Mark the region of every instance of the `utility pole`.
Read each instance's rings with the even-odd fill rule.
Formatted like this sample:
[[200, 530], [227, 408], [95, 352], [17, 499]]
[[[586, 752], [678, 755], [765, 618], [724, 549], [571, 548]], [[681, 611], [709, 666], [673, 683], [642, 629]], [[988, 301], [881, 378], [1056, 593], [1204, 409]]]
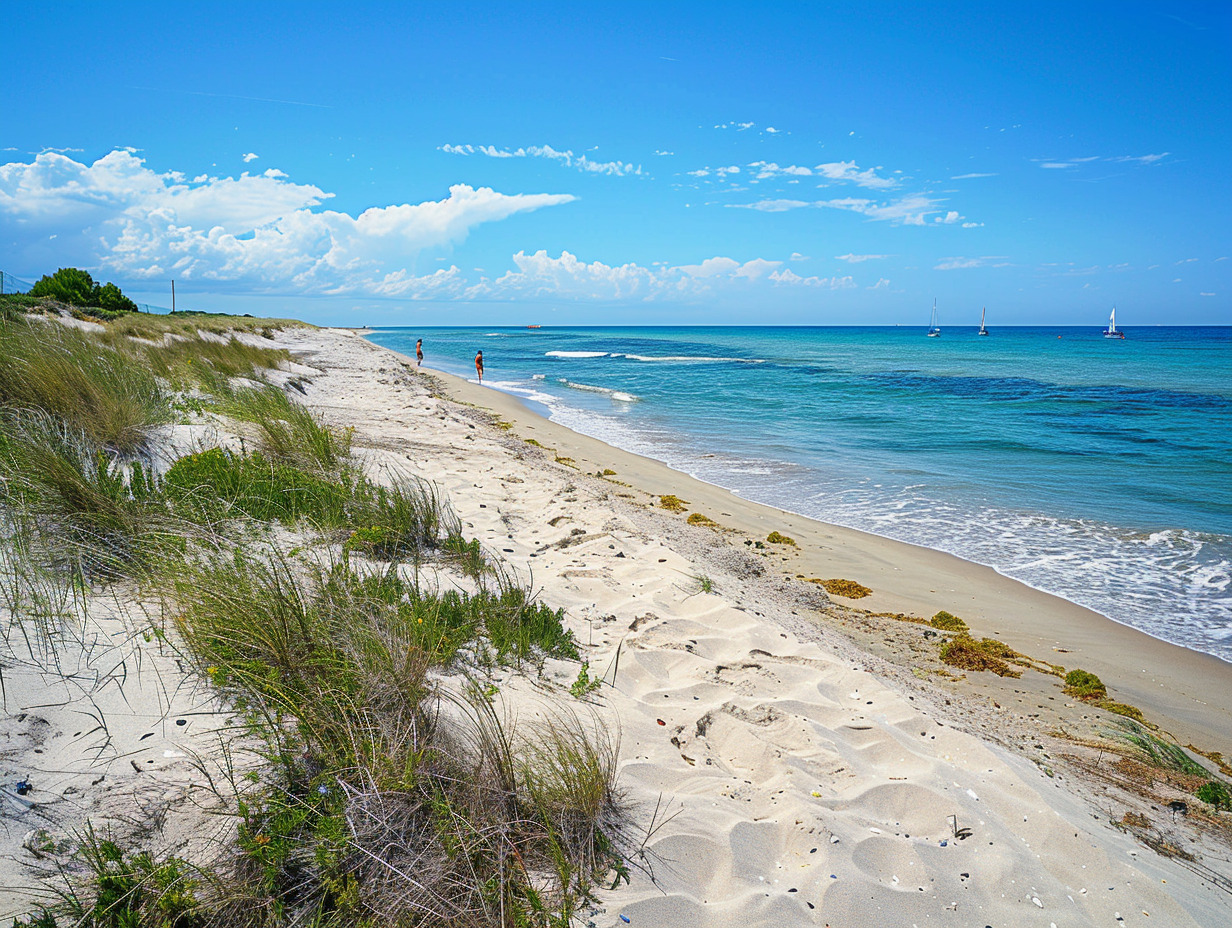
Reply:
[[173, 314], [176, 310], [175, 293], [175, 283], [173, 279], [171, 282], [172, 308]]

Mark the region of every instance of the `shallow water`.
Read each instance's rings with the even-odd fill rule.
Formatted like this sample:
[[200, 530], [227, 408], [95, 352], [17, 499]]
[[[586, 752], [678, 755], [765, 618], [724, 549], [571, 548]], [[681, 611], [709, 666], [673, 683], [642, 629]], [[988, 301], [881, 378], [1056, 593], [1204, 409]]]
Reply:
[[984, 339], [970, 329], [947, 328], [941, 338], [925, 338], [923, 328], [692, 328], [382, 329], [370, 340], [413, 357], [415, 338], [423, 337], [428, 366], [474, 378], [473, 353], [484, 350], [487, 384], [520, 396], [555, 421], [755, 499], [819, 519], [958, 554], [1171, 642], [1232, 659], [1232, 328], [1130, 328], [1124, 341], [1104, 339], [1094, 327], [995, 329]]

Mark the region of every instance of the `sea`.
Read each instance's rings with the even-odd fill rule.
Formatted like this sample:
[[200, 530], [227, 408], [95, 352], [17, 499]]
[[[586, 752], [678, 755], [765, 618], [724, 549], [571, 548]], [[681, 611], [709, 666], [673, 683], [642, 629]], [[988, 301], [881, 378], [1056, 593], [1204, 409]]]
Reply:
[[1160, 638], [1232, 662], [1232, 328], [1125, 327], [1125, 340], [1104, 338], [1099, 327], [1004, 327], [980, 338], [974, 329], [948, 327], [935, 339], [919, 327], [547, 327], [537, 328], [388, 328], [374, 331], [370, 341], [413, 357], [416, 338], [424, 339], [425, 366], [475, 379], [473, 356], [483, 350], [486, 386], [512, 394], [555, 422], [755, 500], [820, 520], [955, 554]]

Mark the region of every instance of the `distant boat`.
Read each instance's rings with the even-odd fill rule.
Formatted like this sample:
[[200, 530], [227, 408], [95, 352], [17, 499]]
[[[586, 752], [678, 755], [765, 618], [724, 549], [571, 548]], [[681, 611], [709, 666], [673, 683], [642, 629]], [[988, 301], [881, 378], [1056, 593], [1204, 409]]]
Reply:
[[989, 334], [985, 326], [986, 307], [982, 309], [980, 329], [977, 334], [980, 336], [988, 336]]
[[929, 329], [927, 333], [927, 337], [939, 337], [941, 334], [941, 330], [939, 326], [936, 304], [936, 300], [934, 300], [934, 306], [932, 310], [932, 314]]
[[527, 330], [528, 329], [537, 329], [541, 328], [541, 325], [526, 325]]
[[1107, 328], [1102, 335], [1107, 338], [1125, 339], [1124, 333], [1116, 329], [1116, 310], [1114, 306], [1111, 312], [1109, 323]]

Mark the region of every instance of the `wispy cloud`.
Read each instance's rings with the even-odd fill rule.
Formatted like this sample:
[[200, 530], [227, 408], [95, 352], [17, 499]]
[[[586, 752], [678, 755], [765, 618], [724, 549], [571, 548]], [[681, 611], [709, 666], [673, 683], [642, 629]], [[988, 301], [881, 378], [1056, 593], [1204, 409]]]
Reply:
[[260, 157], [255, 153], [249, 152], [241, 156], [241, 160], [246, 163], [249, 163], [254, 160], [256, 160]]
[[860, 263], [871, 260], [880, 260], [892, 257], [892, 255], [884, 254], [849, 254], [836, 256], [835, 259], [851, 263]]
[[841, 198], [811, 201], [791, 199], [768, 199], [746, 204], [727, 204], [731, 207], [749, 209], [764, 212], [781, 212], [803, 208], [826, 208], [854, 212], [876, 221], [887, 221], [899, 225], [925, 225], [930, 218], [933, 222], [947, 224], [959, 222], [963, 217], [955, 211], [940, 212], [943, 201], [921, 194], [917, 194], [882, 203], [864, 198]]
[[1105, 163], [1131, 163], [1141, 165], [1153, 165], [1170, 156], [1169, 152], [1137, 156], [1127, 155], [1107, 157], [1101, 156], [1089, 156], [1077, 158], [1059, 159], [1031, 159], [1042, 168], [1053, 170], [1065, 170], [1096, 162]]
[[966, 174], [958, 175], [951, 177], [951, 180], [959, 180], [985, 178], [999, 176], [997, 173], [968, 173]]
[[476, 154], [492, 158], [504, 159], [517, 158], [542, 158], [551, 160], [586, 173], [600, 174], [613, 176], [642, 175], [642, 166], [620, 161], [599, 162], [588, 158], [585, 154], [575, 155], [572, 150], [557, 150], [548, 145], [511, 149], [501, 149], [491, 145], [445, 144], [438, 149], [449, 154], [468, 156]]
[[1005, 256], [984, 256], [980, 257], [954, 257], [944, 259], [935, 266], [934, 270], [953, 270], [983, 267], [1001, 267], [1010, 266]]

